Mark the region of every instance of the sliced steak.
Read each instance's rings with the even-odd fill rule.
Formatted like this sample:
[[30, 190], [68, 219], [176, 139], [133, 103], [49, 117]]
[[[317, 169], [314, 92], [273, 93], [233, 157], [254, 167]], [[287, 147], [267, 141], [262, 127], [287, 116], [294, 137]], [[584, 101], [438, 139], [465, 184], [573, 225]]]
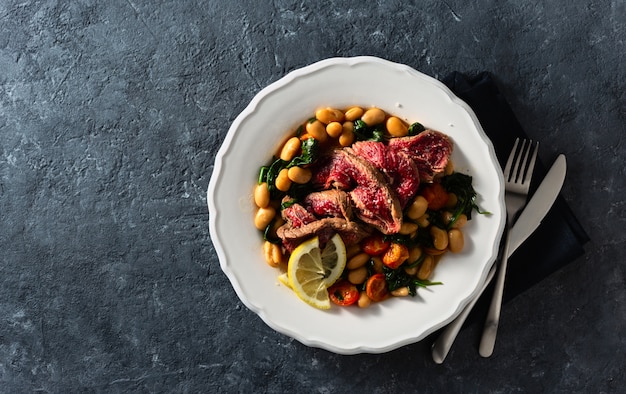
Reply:
[[336, 187], [347, 191], [354, 205], [354, 214], [363, 221], [373, 226], [386, 234], [395, 233], [399, 230], [402, 223], [402, 208], [399, 200], [395, 193], [390, 187], [389, 183], [383, 174], [375, 168], [373, 164], [349, 151], [348, 149], [333, 151], [330, 156], [318, 170], [318, 176], [315, 181], [318, 185], [326, 187]]
[[344, 153], [342, 150], [334, 150], [327, 155], [319, 159], [312, 169], [313, 175], [311, 183], [320, 189], [325, 189], [336, 188], [344, 190], [348, 190], [354, 186], [355, 186], [354, 181], [346, 170], [350, 165], [350, 163], [346, 161]]
[[341, 190], [332, 189], [318, 192], [314, 192], [307, 195], [303, 202], [304, 207], [318, 218], [331, 217], [336, 217], [350, 219], [352, 215], [350, 201], [347, 193]]
[[[304, 207], [298, 203], [294, 203], [281, 211], [282, 218], [289, 224], [294, 228], [298, 228], [304, 225], [308, 224], [317, 220], [317, 218]], [[284, 197], [283, 202], [292, 200], [290, 197]]]
[[401, 208], [404, 208], [408, 202], [415, 194], [419, 187], [419, 173], [414, 161], [404, 152], [399, 150], [389, 149], [383, 142], [365, 141], [353, 143], [352, 148], [345, 148], [350, 152], [366, 160], [371, 163], [384, 174], [388, 183], [397, 196], [400, 202]]
[[369, 224], [385, 234], [392, 234], [396, 233], [400, 230], [402, 223], [402, 210], [398, 199], [386, 189], [378, 187], [374, 184], [368, 185], [359, 185], [349, 193], [355, 207], [356, 216], [364, 222]]
[[400, 151], [393, 151], [389, 150], [390, 154], [393, 158], [388, 161], [388, 165], [394, 170], [388, 173], [393, 177], [394, 181], [393, 187], [400, 201], [402, 209], [404, 209], [409, 201], [414, 197], [418, 190], [420, 183], [419, 170], [414, 160], [412, 160], [408, 154]]
[[284, 247], [291, 253], [299, 244], [308, 239], [315, 236], [319, 237], [320, 246], [323, 247], [334, 234], [338, 233], [347, 247], [356, 244], [371, 233], [366, 226], [359, 223], [346, 220], [342, 218], [323, 218], [296, 228], [289, 223], [282, 226], [277, 230], [277, 235], [282, 239]]
[[435, 175], [444, 171], [453, 149], [453, 145], [448, 136], [440, 132], [432, 130], [427, 130], [415, 136], [398, 138], [394, 138], [389, 141], [389, 148], [393, 150], [401, 151], [407, 154], [414, 160], [419, 172], [421, 181], [432, 182]]

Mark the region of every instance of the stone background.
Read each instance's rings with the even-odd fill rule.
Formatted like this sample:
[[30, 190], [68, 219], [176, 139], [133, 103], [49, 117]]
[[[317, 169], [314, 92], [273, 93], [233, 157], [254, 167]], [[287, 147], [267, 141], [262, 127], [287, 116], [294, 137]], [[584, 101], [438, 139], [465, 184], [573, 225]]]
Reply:
[[[623, 252], [626, 239], [625, 166], [626, 103], [625, 40], [626, 3], [622, 0], [533, 2], [523, 1], [288, 1], [51, 1], [5, 0], [0, 5], [0, 392], [373, 392], [620, 392], [626, 383], [626, 278]], [[260, 89], [295, 69], [328, 57], [371, 55], [406, 64], [439, 79], [454, 70], [470, 74], [491, 71], [529, 136], [541, 142], [540, 158], [549, 163], [560, 153], [567, 154], [569, 171], [562, 193], [590, 236], [586, 254], [505, 305], [494, 357], [483, 360], [476, 352], [482, 323], [464, 329], [444, 364], [439, 366], [430, 361], [429, 340], [380, 355], [341, 356], [307, 347], [270, 329], [240, 302], [220, 268], [208, 231], [206, 191], [216, 154], [231, 122]]]

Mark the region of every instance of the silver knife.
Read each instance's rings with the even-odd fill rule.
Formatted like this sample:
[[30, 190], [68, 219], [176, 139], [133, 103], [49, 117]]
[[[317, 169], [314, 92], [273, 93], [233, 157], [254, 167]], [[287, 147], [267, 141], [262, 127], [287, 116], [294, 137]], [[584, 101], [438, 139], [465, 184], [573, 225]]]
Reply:
[[[509, 245], [508, 256], [512, 255], [517, 249], [536, 229], [552, 206], [561, 189], [566, 173], [566, 159], [562, 153], [557, 158], [547, 174], [509, 232]], [[433, 359], [438, 365], [443, 362], [469, 313], [494, 276], [496, 265], [494, 264], [491, 268], [485, 281], [478, 293], [462, 311], [445, 329], [433, 344], [431, 350]]]
[[562, 187], [566, 173], [566, 159], [564, 155], [560, 154], [555, 161], [538, 188], [533, 195], [525, 208], [511, 229], [509, 236], [509, 250], [508, 257], [535, 231], [552, 206], [558, 195]]

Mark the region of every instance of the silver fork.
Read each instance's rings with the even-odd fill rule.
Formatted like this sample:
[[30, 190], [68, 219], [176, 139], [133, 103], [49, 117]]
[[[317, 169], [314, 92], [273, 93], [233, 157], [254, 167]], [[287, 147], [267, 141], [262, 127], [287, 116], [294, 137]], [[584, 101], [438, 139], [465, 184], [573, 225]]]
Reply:
[[492, 355], [494, 349], [500, 317], [501, 305], [508, 260], [509, 238], [509, 232], [519, 213], [526, 204], [530, 185], [538, 150], [538, 144], [528, 140], [522, 140], [520, 145], [519, 137], [515, 143], [504, 170], [505, 192], [505, 201], [507, 213], [507, 222], [506, 237], [500, 264], [498, 270], [495, 287], [479, 347], [479, 354], [484, 357], [488, 357]]
[[[508, 256], [508, 232], [514, 222], [515, 216], [525, 204], [529, 186], [534, 166], [538, 148], [537, 144], [531, 158], [531, 162], [525, 173], [521, 171], [521, 178], [519, 182], [520, 169], [525, 167], [528, 162], [528, 157], [531, 146], [530, 142], [523, 141], [522, 146], [518, 150], [519, 138], [515, 143], [504, 170], [506, 190], [505, 197], [508, 217], [505, 242], [502, 256]], [[443, 363], [462, 326], [476, 303], [495, 275], [496, 265], [494, 264], [491, 268], [485, 281], [479, 292], [453, 321], [449, 323], [432, 345], [432, 358], [438, 364]], [[491, 351], [495, 342], [500, 307], [503, 288], [504, 276], [506, 269], [506, 261], [502, 262], [500, 270], [498, 289], [494, 295], [490, 315], [495, 324], [491, 329], [492, 336]], [[523, 185], [522, 189], [518, 190], [517, 184]], [[522, 160], [523, 153], [525, 148], [525, 155]], [[483, 346], [487, 346], [486, 340]]]

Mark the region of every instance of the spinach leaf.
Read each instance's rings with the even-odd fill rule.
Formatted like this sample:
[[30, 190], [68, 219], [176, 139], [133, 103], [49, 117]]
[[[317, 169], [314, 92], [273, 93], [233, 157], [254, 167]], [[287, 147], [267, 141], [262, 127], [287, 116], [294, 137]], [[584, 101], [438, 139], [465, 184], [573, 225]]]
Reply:
[[297, 128], [296, 132], [296, 136], [299, 138], [300, 138], [305, 130], [304, 126], [302, 125], [301, 125]]
[[261, 183], [266, 182], [272, 199], [277, 199], [281, 197], [283, 192], [277, 189], [275, 185], [275, 181], [278, 175], [283, 168], [289, 163], [279, 158], [275, 158], [271, 164], [267, 166], [262, 166], [260, 169], [258, 182]]
[[472, 185], [472, 177], [458, 172], [443, 177], [440, 182], [449, 193], [454, 193], [457, 197], [458, 202], [454, 210], [452, 218], [448, 225], [448, 229], [454, 224], [461, 214], [465, 214], [468, 220], [471, 220], [472, 211], [475, 210], [480, 214], [489, 214], [489, 212], [482, 212], [476, 203], [476, 198], [477, 194]]
[[[259, 184], [265, 182], [267, 183], [270, 196], [272, 200], [280, 200], [286, 193], [281, 191], [276, 188], [275, 183], [277, 177], [281, 170], [290, 168], [296, 166], [304, 166], [314, 163], [317, 159], [320, 153], [319, 142], [311, 137], [301, 142], [301, 154], [290, 161], [286, 161], [275, 157], [270, 165], [260, 167], [258, 182]], [[310, 189], [308, 185], [303, 185], [293, 184], [289, 192], [294, 194], [301, 195]]]
[[404, 245], [410, 248], [417, 246], [424, 248], [433, 247], [432, 238], [430, 235], [428, 228], [419, 227], [415, 236], [411, 238], [411, 235], [393, 234], [384, 235], [383, 239], [388, 242], [392, 242]]
[[263, 232], [263, 239], [272, 243], [280, 245], [282, 244], [282, 240], [278, 237], [272, 234], [272, 231], [271, 231], [275, 224], [276, 220], [276, 218], [275, 218], [267, 225]]
[[380, 142], [384, 141], [384, 129], [383, 125], [378, 125], [370, 127], [363, 121], [359, 119], [354, 122], [354, 132], [356, 140], [361, 141], [371, 141]]
[[446, 230], [450, 228], [459, 217], [453, 214], [453, 219], [448, 223], [444, 220], [443, 211], [432, 210], [428, 209], [427, 211], [428, 219], [430, 226], [435, 226]]
[[320, 150], [319, 143], [315, 138], [309, 138], [302, 141], [301, 145], [301, 149], [302, 153], [294, 158], [287, 164], [286, 168], [290, 168], [296, 166], [302, 166], [310, 164], [314, 162], [318, 158]]
[[305, 184], [298, 184], [294, 182], [291, 186], [289, 190], [289, 196], [293, 198], [296, 202], [305, 200], [306, 196], [315, 191], [313, 186], [309, 183]]
[[289, 199], [283, 199], [286, 201], [282, 201], [280, 207], [280, 209], [281, 211], [292, 206], [297, 203], [298, 200], [294, 199], [296, 198], [293, 198]]
[[417, 294], [417, 287], [425, 287], [433, 285], [440, 285], [444, 283], [440, 282], [434, 282], [427, 280], [421, 280], [415, 277], [407, 275], [403, 266], [396, 269], [391, 269], [385, 266], [384, 265], [383, 271], [390, 292], [402, 287], [407, 287], [409, 290], [409, 295], [414, 296]]
[[425, 127], [420, 123], [418, 122], [414, 122], [416, 123], [411, 124], [408, 129], [408, 136], [413, 136], [425, 131]]
[[371, 140], [376, 142], [380, 142], [384, 141], [384, 130], [383, 130], [379, 128], [374, 128], [376, 129], [372, 130], [372, 135]]

